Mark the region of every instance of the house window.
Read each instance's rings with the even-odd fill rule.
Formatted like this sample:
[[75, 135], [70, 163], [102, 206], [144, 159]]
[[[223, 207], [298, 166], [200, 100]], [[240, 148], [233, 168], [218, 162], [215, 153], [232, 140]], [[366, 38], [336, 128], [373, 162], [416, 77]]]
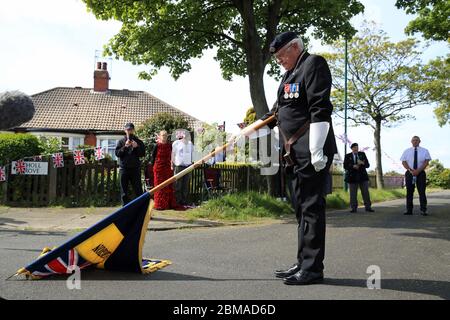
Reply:
[[61, 137], [61, 148], [64, 150], [74, 150], [78, 148], [79, 146], [84, 144], [84, 138], [82, 137], [75, 137], [69, 136], [71, 137], [63, 137], [65, 136]]
[[38, 137], [41, 137], [49, 139], [50, 138], [55, 138], [59, 140], [60, 141], [61, 149], [66, 150], [73, 150], [84, 144], [84, 136], [85, 135], [73, 133], [75, 134], [66, 133], [48, 132], [30, 132], [34, 135]]
[[72, 150], [78, 148], [78, 146], [83, 145], [84, 143], [84, 138], [78, 137], [71, 137], [69, 138], [70, 144], [70, 149]]
[[113, 160], [117, 160], [117, 158], [115, 154], [115, 151], [117, 143], [120, 139], [121, 138], [98, 138], [97, 141], [97, 146], [101, 146], [105, 151], [107, 153], [111, 156]]
[[64, 150], [69, 150], [70, 148], [70, 141], [69, 137], [61, 137], [61, 148]]

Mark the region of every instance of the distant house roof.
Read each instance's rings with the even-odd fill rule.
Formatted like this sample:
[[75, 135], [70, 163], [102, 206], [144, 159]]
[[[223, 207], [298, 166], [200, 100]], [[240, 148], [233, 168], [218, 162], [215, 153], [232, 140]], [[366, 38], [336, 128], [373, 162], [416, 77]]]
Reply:
[[34, 130], [43, 129], [49, 130], [105, 131], [109, 132], [122, 131], [125, 123], [132, 122], [137, 126], [144, 121], [158, 113], [162, 112], [182, 116], [189, 124], [192, 129], [201, 126], [201, 121], [189, 115], [162, 101], [148, 93], [141, 91], [119, 90], [109, 90], [105, 92], [95, 92], [91, 89], [78, 87], [73, 88], [63, 87], [58, 87], [31, 96], [35, 106], [36, 111], [32, 120], [23, 124], [18, 128]]

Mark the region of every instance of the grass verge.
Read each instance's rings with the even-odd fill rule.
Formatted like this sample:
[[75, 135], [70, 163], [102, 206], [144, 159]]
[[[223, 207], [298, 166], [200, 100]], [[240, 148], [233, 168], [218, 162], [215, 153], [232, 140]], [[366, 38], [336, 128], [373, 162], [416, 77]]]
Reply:
[[[406, 197], [406, 189], [385, 189], [379, 190], [370, 188], [369, 190], [372, 203], [385, 201], [397, 199]], [[333, 191], [333, 193], [327, 196], [327, 209], [344, 209], [350, 207], [349, 200], [350, 194], [342, 189]], [[358, 204], [363, 205], [362, 197], [360, 192], [358, 192]]]
[[276, 218], [293, 213], [291, 206], [287, 203], [269, 196], [266, 194], [260, 194], [256, 192], [247, 192], [245, 193], [228, 194], [221, 197], [210, 200], [202, 204], [201, 206], [186, 212], [187, 216], [192, 219], [201, 218], [216, 220], [248, 221], [258, 218]]
[[[186, 217], [193, 220], [200, 218], [213, 220], [236, 221], [248, 221], [255, 220], [259, 218], [279, 218], [294, 213], [289, 203], [276, 199], [265, 194], [261, 194], [254, 192], [245, 192], [247, 193], [229, 194], [222, 197], [210, 200], [202, 204], [201, 206], [186, 212]], [[372, 203], [403, 198], [406, 196], [406, 189], [386, 189], [382, 190], [374, 189], [370, 189], [370, 194]], [[349, 208], [349, 193], [342, 190], [335, 190], [332, 194], [327, 196], [327, 209], [342, 209]], [[360, 192], [358, 192], [358, 200], [359, 204], [363, 205], [363, 201]]]

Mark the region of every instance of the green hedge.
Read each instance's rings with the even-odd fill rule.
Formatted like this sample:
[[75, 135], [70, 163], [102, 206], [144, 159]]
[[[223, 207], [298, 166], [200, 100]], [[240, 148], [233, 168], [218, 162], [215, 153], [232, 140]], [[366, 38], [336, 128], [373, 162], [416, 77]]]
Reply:
[[42, 153], [42, 148], [39, 140], [36, 136], [29, 134], [2, 133], [1, 133], [0, 136], [0, 164], [4, 166], [8, 162], [21, 159], [27, 157], [38, 155]]
[[427, 175], [427, 178], [429, 186], [433, 187], [446, 189], [450, 189], [450, 168], [446, 168], [441, 171], [439, 170], [434, 170], [430, 171]]

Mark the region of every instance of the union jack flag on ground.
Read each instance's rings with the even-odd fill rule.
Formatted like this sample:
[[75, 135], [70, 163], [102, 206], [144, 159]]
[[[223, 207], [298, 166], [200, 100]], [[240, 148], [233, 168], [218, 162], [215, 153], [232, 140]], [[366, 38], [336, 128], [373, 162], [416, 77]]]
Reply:
[[95, 160], [101, 160], [105, 158], [104, 151], [103, 153], [103, 149], [102, 147], [98, 147], [96, 148], [95, 149]]
[[0, 167], [0, 181], [6, 181], [6, 170], [4, 166], [2, 167]]
[[56, 274], [71, 274], [75, 265], [81, 269], [86, 268], [91, 265], [106, 270], [145, 273], [151, 273], [172, 263], [167, 260], [142, 258], [142, 249], [144, 244], [153, 206], [150, 193], [146, 192], [141, 196], [95, 224], [67, 241], [58, 247], [44, 249], [38, 259], [17, 271], [17, 275], [21, 274], [32, 279], [37, 279]]
[[26, 170], [26, 166], [24, 160], [23, 161], [22, 159], [15, 162], [15, 170], [17, 174], [25, 174]]
[[74, 149], [73, 154], [75, 165], [81, 165], [85, 164], [84, 150], [75, 150]]
[[[31, 273], [31, 276], [40, 278], [41, 277], [57, 274], [72, 274], [73, 268], [76, 267], [83, 269], [91, 265], [91, 263], [82, 258], [74, 248], [67, 251], [49, 262], [45, 264], [38, 265]], [[47, 254], [52, 251], [48, 248], [46, 248], [42, 251], [41, 256], [45, 256]]]
[[54, 153], [56, 154], [52, 154], [53, 166], [55, 168], [65, 167], [64, 166], [64, 160], [63, 153]]

